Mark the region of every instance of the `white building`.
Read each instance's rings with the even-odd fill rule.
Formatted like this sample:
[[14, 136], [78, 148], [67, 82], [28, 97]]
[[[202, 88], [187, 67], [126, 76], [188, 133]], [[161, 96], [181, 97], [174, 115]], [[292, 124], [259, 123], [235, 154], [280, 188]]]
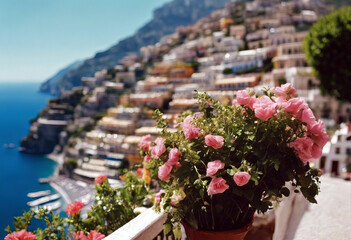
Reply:
[[346, 172], [346, 168], [348, 164], [351, 164], [351, 126], [346, 124], [341, 124], [339, 130], [337, 130], [331, 139], [323, 149], [323, 153], [320, 159], [316, 163], [317, 167], [323, 169], [325, 173], [329, 174], [332, 176], [344, 176]]
[[256, 49], [254, 50], [248, 50], [228, 53], [224, 56], [223, 69], [228, 68], [232, 69], [232, 73], [236, 73], [240, 71], [254, 67], [262, 67], [263, 61], [266, 57], [266, 49]]

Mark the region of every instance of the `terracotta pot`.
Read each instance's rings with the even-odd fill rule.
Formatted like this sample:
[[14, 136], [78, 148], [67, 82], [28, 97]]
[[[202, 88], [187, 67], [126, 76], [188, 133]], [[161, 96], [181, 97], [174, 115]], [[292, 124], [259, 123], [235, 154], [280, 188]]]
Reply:
[[183, 224], [188, 239], [191, 240], [243, 240], [248, 232], [251, 228], [252, 226], [252, 222], [242, 228], [233, 230], [221, 231], [213, 231], [201, 230], [197, 230], [191, 227], [187, 224], [183, 222], [182, 221], [182, 226]]

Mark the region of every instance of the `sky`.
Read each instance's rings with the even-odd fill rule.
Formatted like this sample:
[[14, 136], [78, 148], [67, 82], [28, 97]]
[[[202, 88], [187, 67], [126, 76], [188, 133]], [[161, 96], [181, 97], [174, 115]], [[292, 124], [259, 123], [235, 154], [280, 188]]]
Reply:
[[115, 44], [120, 40], [131, 35], [139, 28], [152, 18], [153, 10], [171, 0], [0, 0], [0, 82], [33, 81], [40, 82], [50, 77], [62, 68], [77, 60], [92, 57], [96, 52], [104, 50]]

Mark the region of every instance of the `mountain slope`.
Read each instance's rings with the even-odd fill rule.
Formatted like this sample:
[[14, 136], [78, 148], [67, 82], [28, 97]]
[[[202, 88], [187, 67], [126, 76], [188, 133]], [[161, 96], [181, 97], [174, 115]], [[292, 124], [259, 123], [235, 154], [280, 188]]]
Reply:
[[153, 19], [137, 31], [134, 35], [123, 40], [109, 49], [105, 51], [97, 53], [93, 58], [85, 60], [83, 64], [74, 69], [71, 69], [62, 76], [56, 83], [52, 84], [50, 79], [44, 83], [45, 87], [40, 88], [42, 91], [51, 92], [58, 92], [62, 89], [70, 89], [81, 84], [81, 76], [92, 76], [95, 72], [103, 69], [112, 67], [118, 64], [119, 60], [128, 54], [133, 52], [138, 53], [140, 47], [151, 44], [155, 44], [163, 36], [173, 33], [177, 26], [188, 25], [193, 23], [205, 16], [209, 14], [214, 10], [223, 7], [228, 0], [174, 0], [171, 2], [167, 3], [159, 9], [155, 10]]
[[84, 61], [83, 60], [79, 60], [67, 66], [59, 71], [53, 76], [47, 80], [43, 83], [42, 83], [40, 87], [40, 91], [45, 92], [50, 92], [50, 94], [54, 95], [58, 95], [59, 93], [56, 87], [59, 82], [68, 72], [77, 68], [82, 65]]

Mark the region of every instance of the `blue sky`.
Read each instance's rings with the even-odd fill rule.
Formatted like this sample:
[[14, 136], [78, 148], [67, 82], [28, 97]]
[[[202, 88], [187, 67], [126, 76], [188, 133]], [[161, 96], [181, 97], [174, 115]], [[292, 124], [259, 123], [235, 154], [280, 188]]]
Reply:
[[42, 81], [51, 76], [61, 68], [77, 60], [93, 56], [98, 51], [102, 51], [113, 45], [119, 40], [131, 35], [146, 22], [151, 19], [153, 10], [171, 0], [0, 0], [0, 82], [27, 81]]

